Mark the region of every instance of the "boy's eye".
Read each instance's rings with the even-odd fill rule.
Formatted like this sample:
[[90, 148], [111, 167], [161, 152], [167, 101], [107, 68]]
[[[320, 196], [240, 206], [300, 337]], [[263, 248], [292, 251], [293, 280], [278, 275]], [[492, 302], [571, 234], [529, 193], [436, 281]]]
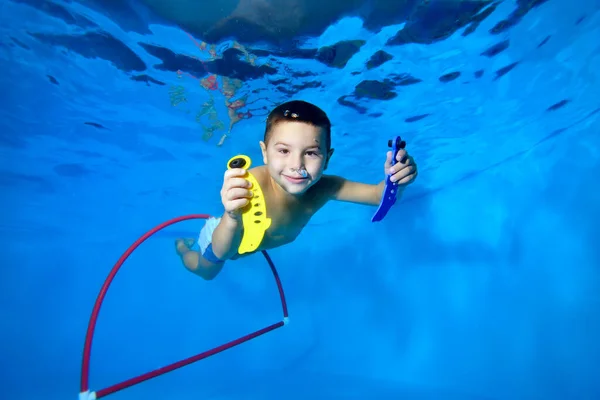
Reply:
[[[313, 156], [317, 156], [320, 154], [316, 151], [307, 151], [306, 153], [307, 155], [313, 157]], [[281, 148], [277, 150], [277, 151], [282, 154], [287, 154], [290, 152], [289, 149]]]

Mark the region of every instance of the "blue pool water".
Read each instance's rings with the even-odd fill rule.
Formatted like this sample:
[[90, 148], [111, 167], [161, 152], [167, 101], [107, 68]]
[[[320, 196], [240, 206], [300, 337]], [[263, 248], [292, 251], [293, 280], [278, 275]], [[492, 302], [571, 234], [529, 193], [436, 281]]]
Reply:
[[[192, 213], [222, 214], [219, 192], [227, 159], [239, 153], [248, 154], [258, 165], [266, 112], [289, 99], [304, 99], [324, 108], [333, 122], [332, 143], [336, 150], [327, 172], [370, 183], [382, 181], [387, 139], [400, 134], [419, 166], [419, 177], [382, 223], [370, 223], [374, 208], [333, 202], [318, 212], [295, 242], [269, 252], [279, 272], [288, 302], [289, 324], [225, 352], [110, 395], [106, 399], [545, 399], [600, 399], [600, 241], [600, 136], [600, 0], [405, 2], [376, 1], [347, 3], [226, 1], [217, 6], [182, 1], [0, 0], [0, 185], [2, 196], [0, 294], [0, 398], [13, 400], [78, 398], [85, 332], [96, 296], [116, 260], [139, 236], [165, 220]], [[180, 235], [196, 236], [203, 221], [183, 221], [146, 240], [125, 262], [104, 300], [95, 332], [88, 387], [93, 392], [193, 355], [282, 320], [276, 285], [261, 255], [230, 262], [216, 280], [206, 282], [184, 270], [174, 251], [174, 239]]]

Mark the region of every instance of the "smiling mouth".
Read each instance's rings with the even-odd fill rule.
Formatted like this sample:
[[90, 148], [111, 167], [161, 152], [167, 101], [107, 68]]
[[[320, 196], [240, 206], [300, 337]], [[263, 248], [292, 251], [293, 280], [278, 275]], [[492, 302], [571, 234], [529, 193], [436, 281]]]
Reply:
[[290, 181], [294, 183], [300, 183], [306, 180], [308, 178], [298, 177], [289, 177], [291, 176], [284, 175], [285, 178]]

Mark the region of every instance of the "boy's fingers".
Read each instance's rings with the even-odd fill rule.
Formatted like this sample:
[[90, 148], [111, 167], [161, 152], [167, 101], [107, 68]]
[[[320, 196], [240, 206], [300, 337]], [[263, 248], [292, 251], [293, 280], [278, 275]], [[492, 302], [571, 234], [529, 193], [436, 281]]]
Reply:
[[414, 164], [411, 157], [407, 155], [405, 163], [397, 163], [393, 166], [390, 168], [391, 174], [395, 174], [399, 172], [408, 167], [414, 166]]
[[385, 168], [388, 169], [391, 165], [392, 156], [392, 152], [390, 151], [389, 150], [386, 154]]
[[416, 171], [398, 181], [398, 184], [402, 185], [410, 182], [416, 177]]
[[400, 149], [397, 153], [396, 157], [396, 161], [403, 163], [406, 161], [405, 159], [407, 155], [407, 151], [404, 149]]
[[402, 167], [399, 171], [393, 174], [392, 179], [391, 177], [392, 182], [399, 182], [399, 183], [403, 182], [404, 178], [408, 176], [413, 175], [416, 171], [416, 167], [413, 165], [407, 165]]
[[249, 188], [252, 186], [250, 181], [246, 180], [245, 178], [237, 177], [233, 177], [229, 179], [228, 178], [226, 185], [227, 189], [234, 188]]
[[252, 193], [248, 190], [243, 188], [233, 188], [229, 190], [228, 190], [226, 196], [228, 200], [235, 201], [236, 199], [247, 198], [251, 197]]
[[231, 209], [227, 211], [233, 211], [241, 208], [245, 206], [249, 203], [249, 199], [245, 198], [241, 198], [240, 199], [232, 200], [229, 204], [229, 208]]
[[232, 177], [243, 176], [246, 172], [247, 171], [241, 168], [235, 168], [231, 169], [225, 170], [224, 179], [228, 179]]
[[396, 166], [397, 169], [398, 167], [398, 171], [399, 171], [409, 166], [415, 166], [414, 160], [411, 155], [406, 155], [404, 158], [403, 162], [398, 163]]

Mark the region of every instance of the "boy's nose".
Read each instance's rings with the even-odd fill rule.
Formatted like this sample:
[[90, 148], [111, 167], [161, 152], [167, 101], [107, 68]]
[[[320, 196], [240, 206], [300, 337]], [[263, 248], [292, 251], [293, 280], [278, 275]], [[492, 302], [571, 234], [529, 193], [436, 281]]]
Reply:
[[304, 168], [304, 166], [303, 159], [300, 157], [294, 160], [290, 163], [290, 167], [293, 169], [300, 169]]

